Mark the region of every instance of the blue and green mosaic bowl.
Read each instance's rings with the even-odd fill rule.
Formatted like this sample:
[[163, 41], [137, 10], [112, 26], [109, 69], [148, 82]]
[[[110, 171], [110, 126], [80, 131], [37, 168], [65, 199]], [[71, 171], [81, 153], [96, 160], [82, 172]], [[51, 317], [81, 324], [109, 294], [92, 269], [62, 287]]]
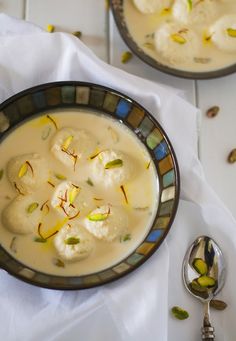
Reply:
[[135, 133], [138, 138], [146, 147], [155, 165], [159, 180], [158, 207], [154, 221], [148, 233], [142, 242], [128, 256], [118, 263], [102, 271], [82, 276], [59, 276], [43, 273], [26, 266], [13, 257], [0, 245], [0, 267], [12, 275], [31, 284], [52, 289], [83, 289], [98, 286], [118, 279], [130, 273], [141, 265], [158, 249], [170, 230], [178, 207], [180, 186], [179, 172], [176, 157], [172, 146], [166, 134], [159, 124], [148, 111], [135, 101], [123, 94], [112, 89], [96, 84], [72, 81], [43, 84], [23, 91], [3, 102], [0, 106], [0, 140], [14, 127], [24, 120], [48, 110], [70, 108], [81, 110], [85, 109], [110, 116], [120, 121]]

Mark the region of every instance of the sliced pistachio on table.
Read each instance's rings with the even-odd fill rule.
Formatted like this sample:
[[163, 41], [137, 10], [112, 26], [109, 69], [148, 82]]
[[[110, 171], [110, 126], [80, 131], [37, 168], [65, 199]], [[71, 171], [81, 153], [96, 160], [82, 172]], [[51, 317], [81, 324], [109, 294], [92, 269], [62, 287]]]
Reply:
[[72, 33], [73, 35], [80, 39], [82, 36], [82, 32], [80, 31], [76, 31]]
[[126, 63], [130, 60], [132, 59], [133, 55], [130, 51], [126, 51], [122, 53], [121, 60], [122, 63]]
[[55, 28], [55, 26], [51, 24], [48, 24], [46, 28], [47, 32], [52, 33], [54, 32]]
[[188, 318], [189, 317], [189, 313], [185, 310], [178, 306], [173, 306], [175, 307], [172, 307], [171, 311], [173, 316], [176, 318], [180, 320], [184, 320]]
[[219, 112], [220, 109], [219, 106], [213, 106], [211, 107], [207, 110], [206, 115], [207, 117], [212, 118], [216, 116]]
[[236, 149], [234, 149], [229, 153], [228, 157], [228, 161], [229, 163], [233, 163], [236, 162]]
[[210, 301], [210, 306], [215, 309], [218, 310], [222, 311], [223, 310], [227, 308], [227, 303], [224, 302], [224, 301], [216, 299], [214, 299]]

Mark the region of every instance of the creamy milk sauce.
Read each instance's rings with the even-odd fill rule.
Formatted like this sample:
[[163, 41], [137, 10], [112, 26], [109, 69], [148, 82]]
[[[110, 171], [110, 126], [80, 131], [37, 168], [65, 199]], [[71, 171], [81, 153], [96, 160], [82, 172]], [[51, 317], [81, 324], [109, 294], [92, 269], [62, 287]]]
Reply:
[[[124, 14], [127, 26], [130, 33], [134, 40], [145, 53], [154, 59], [165, 65], [178, 69], [195, 72], [200, 72], [216, 70], [235, 64], [236, 60], [236, 53], [229, 53], [222, 51], [214, 46], [212, 42], [205, 39], [207, 35], [206, 33], [209, 27], [215, 20], [210, 23], [206, 26], [197, 24], [182, 24], [183, 28], [187, 26], [195, 31], [201, 38], [201, 47], [196, 57], [196, 59], [188, 62], [176, 64], [170, 63], [161, 56], [155, 49], [153, 42], [153, 34], [164, 22], [176, 22], [172, 15], [171, 10], [152, 14], [143, 14], [136, 9], [132, 0], [124, 0]], [[236, 14], [236, 0], [226, 2], [218, 3], [219, 9], [220, 17], [226, 14]]]
[[[129, 217], [129, 231], [132, 239], [122, 242], [118, 240], [107, 242], [96, 239], [95, 249], [88, 258], [72, 263], [65, 262], [64, 269], [55, 265], [55, 259], [59, 258], [53, 245], [53, 237], [49, 238], [46, 243], [35, 242], [34, 238], [38, 236], [37, 229], [31, 234], [26, 235], [14, 234], [9, 231], [0, 222], [0, 243], [11, 255], [26, 265], [42, 272], [67, 276], [72, 275], [83, 275], [104, 269], [118, 262], [129, 254], [143, 239], [147, 233], [153, 221], [157, 208], [158, 194], [158, 185], [156, 172], [152, 162], [147, 170], [147, 165], [150, 161], [149, 155], [136, 136], [120, 123], [104, 116], [92, 113], [69, 110], [63, 112], [48, 112], [57, 124], [58, 128], [69, 127], [86, 130], [95, 136], [97, 141], [97, 150], [103, 150], [109, 148], [122, 151], [132, 158], [134, 163], [135, 175], [124, 185], [128, 199], [128, 204], [126, 204], [120, 188], [105, 189], [103, 185], [98, 184], [91, 186], [86, 181], [93, 178], [90, 167], [90, 159], [83, 163], [78, 162], [75, 171], [66, 167], [55, 158], [50, 151], [52, 138], [56, 130], [51, 121], [44, 116], [37, 117], [19, 126], [3, 140], [0, 146], [0, 169], [4, 169], [4, 174], [0, 182], [0, 215], [6, 206], [17, 194], [7, 177], [6, 166], [7, 162], [13, 157], [27, 153], [37, 153], [46, 159], [50, 170], [49, 180], [55, 185], [59, 184], [61, 180], [57, 179], [54, 174], [63, 174], [67, 179], [78, 183], [89, 192], [95, 198], [103, 199], [99, 204], [95, 201], [91, 210], [100, 205], [109, 203], [113, 205], [123, 206]], [[64, 219], [50, 207], [49, 213], [44, 215], [44, 235], [61, 228]], [[32, 202], [38, 202], [40, 205], [51, 198], [54, 188], [47, 183], [32, 195]], [[83, 226], [83, 212], [77, 219]], [[136, 208], [145, 208], [140, 210]]]

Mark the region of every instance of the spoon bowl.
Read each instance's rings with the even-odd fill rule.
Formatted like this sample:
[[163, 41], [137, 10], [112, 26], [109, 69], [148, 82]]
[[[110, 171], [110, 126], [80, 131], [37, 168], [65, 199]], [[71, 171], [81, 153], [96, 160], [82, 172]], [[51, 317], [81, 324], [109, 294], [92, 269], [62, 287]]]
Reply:
[[202, 340], [214, 340], [214, 328], [211, 326], [209, 306], [210, 302], [222, 289], [225, 283], [226, 269], [224, 258], [221, 250], [217, 243], [214, 240], [207, 236], [199, 236], [192, 244], [186, 252], [183, 263], [183, 279], [186, 289], [195, 297], [201, 300], [204, 304], [204, 317], [202, 331]]

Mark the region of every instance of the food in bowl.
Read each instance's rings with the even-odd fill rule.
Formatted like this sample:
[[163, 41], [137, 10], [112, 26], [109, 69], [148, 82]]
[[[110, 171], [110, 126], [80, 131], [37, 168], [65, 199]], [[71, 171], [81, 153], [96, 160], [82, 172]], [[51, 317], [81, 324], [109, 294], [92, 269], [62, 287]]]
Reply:
[[122, 5], [124, 10], [124, 19], [131, 37], [142, 51], [154, 60], [173, 69], [181, 70], [189, 72], [204, 72], [215, 71], [235, 64], [236, 56], [236, 2], [233, 0], [200, 0], [179, 0], [171, 1], [164, 7], [161, 0], [152, 3], [152, 11], [145, 11], [148, 7], [149, 0], [136, 1], [132, 0], [124, 0]]
[[21, 263], [35, 270], [45, 273], [63, 276], [78, 276], [96, 272], [116, 264], [133, 251], [144, 239], [151, 227], [157, 211], [158, 195], [158, 182], [155, 167], [150, 155], [144, 146], [126, 126], [105, 115], [80, 110], [66, 109], [43, 114], [24, 122], [7, 135], [0, 145], [1, 160], [0, 167], [5, 172], [1, 180], [0, 212], [1, 216], [0, 231], [2, 247]]

